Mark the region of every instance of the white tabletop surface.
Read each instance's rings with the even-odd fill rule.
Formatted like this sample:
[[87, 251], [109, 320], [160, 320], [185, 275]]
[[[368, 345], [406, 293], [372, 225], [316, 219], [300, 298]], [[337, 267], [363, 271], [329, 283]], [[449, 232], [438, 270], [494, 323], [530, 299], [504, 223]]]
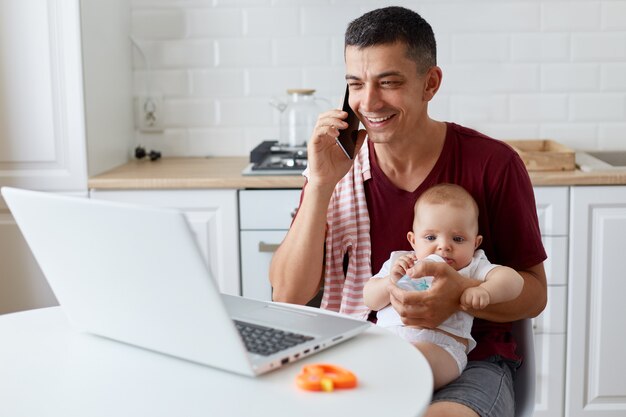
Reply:
[[[327, 417], [344, 415], [365, 416], [420, 416], [431, 399], [432, 377], [425, 358], [408, 343], [375, 326], [363, 334], [332, 348], [257, 378], [241, 376], [72, 330], [60, 306], [0, 316], [0, 416], [25, 417], [59, 416], [68, 417], [114, 416], [118, 417], [199, 416], [304, 416]], [[329, 393], [303, 391], [297, 388], [294, 381], [303, 364], [316, 362], [337, 364], [354, 372], [359, 380], [359, 387], [351, 390], [339, 390]]]

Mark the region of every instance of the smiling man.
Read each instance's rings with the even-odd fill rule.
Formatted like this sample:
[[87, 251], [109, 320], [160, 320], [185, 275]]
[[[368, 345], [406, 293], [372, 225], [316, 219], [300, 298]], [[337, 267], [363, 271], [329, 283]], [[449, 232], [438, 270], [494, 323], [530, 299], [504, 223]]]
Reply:
[[[469, 354], [468, 365], [459, 378], [435, 392], [427, 416], [514, 416], [513, 376], [522, 359], [516, 353], [509, 322], [538, 315], [546, 304], [546, 279], [543, 265], [546, 255], [541, 241], [531, 183], [522, 161], [509, 146], [475, 131], [450, 122], [436, 121], [428, 116], [428, 104], [435, 96], [442, 82], [442, 70], [437, 66], [435, 38], [431, 26], [415, 12], [399, 7], [389, 7], [369, 12], [349, 24], [345, 38], [346, 79], [350, 90], [350, 105], [366, 128], [358, 134], [356, 159], [348, 160], [335, 142], [340, 130], [347, 127], [347, 112], [331, 110], [320, 115], [308, 145], [309, 157], [307, 179], [296, 218], [272, 261], [270, 276], [275, 301], [305, 304], [323, 287], [322, 307], [365, 319], [373, 315], [363, 303], [363, 285], [378, 270], [394, 249], [411, 250], [405, 236], [413, 221], [413, 205], [422, 192], [435, 184], [445, 182], [459, 184], [473, 196], [479, 207], [479, 232], [483, 237], [482, 248], [491, 261], [517, 270], [524, 279], [523, 292], [515, 300], [468, 313], [476, 316], [471, 333], [479, 345]], [[458, 309], [461, 292], [476, 281], [463, 277], [446, 263], [419, 263], [409, 272], [412, 277], [435, 276], [432, 288], [424, 292], [409, 292], [392, 286], [388, 288], [391, 303], [406, 325], [434, 328]], [[372, 359], [384, 362], [384, 352], [375, 352]]]

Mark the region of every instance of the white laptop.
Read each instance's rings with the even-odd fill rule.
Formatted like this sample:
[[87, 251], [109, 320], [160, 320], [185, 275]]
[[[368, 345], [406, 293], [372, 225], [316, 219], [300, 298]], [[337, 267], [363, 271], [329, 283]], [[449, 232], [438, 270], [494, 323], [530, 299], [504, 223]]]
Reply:
[[[58, 300], [73, 325], [81, 330], [155, 351], [244, 375], [258, 375], [312, 354], [356, 335], [370, 327], [370, 323], [308, 309], [220, 294], [183, 214], [175, 210], [102, 201], [4, 187], [1, 191], [17, 223]], [[254, 334], [270, 332], [270, 342], [245, 341], [240, 333]], [[280, 329], [277, 334], [268, 328]]]

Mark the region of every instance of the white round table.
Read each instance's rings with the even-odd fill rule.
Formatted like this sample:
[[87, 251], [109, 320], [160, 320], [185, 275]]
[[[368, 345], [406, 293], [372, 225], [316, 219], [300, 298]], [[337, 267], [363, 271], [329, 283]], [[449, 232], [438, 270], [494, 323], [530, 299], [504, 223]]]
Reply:
[[[47, 416], [78, 417], [105, 416], [110, 417], [207, 416], [271, 416], [326, 417], [346, 415], [362, 416], [420, 416], [429, 403], [432, 392], [432, 376], [425, 358], [407, 342], [375, 326], [363, 334], [330, 349], [260, 377], [252, 378], [229, 373], [74, 330], [70, 327], [61, 306], [0, 316], [0, 416], [20, 417]], [[303, 391], [296, 387], [295, 378], [305, 363], [334, 363], [355, 372], [359, 381], [358, 388], [350, 390], [336, 390], [330, 393]]]

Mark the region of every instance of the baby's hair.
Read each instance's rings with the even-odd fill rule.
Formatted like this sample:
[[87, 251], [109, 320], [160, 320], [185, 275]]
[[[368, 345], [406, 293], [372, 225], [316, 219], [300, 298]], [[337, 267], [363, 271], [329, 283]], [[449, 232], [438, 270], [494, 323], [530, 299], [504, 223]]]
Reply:
[[477, 203], [471, 195], [462, 187], [456, 184], [444, 183], [440, 183], [426, 190], [417, 200], [415, 204], [415, 208], [416, 210], [421, 203], [436, 204], [447, 204], [459, 207], [472, 207], [475, 214], [475, 218], [478, 218], [479, 210]]

